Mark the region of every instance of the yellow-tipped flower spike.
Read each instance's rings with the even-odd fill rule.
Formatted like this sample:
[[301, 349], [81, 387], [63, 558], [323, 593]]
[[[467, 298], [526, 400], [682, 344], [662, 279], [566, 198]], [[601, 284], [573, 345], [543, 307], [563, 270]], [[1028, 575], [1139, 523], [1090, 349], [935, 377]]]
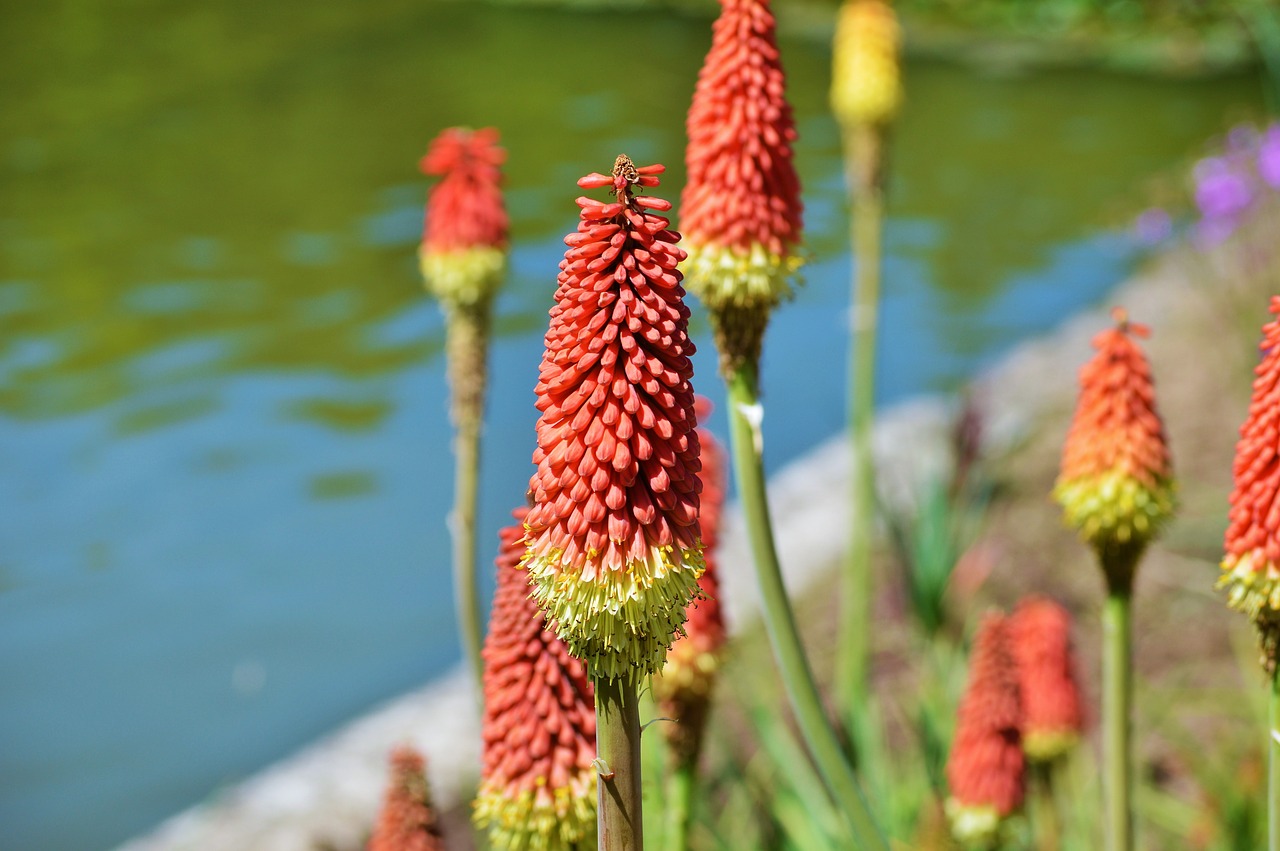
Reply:
[[1112, 311], [1118, 326], [1096, 335], [1092, 343], [1098, 352], [1080, 371], [1080, 393], [1075, 415], [1064, 446], [1061, 469], [1053, 494], [1064, 508], [1065, 520], [1097, 551], [1112, 583], [1130, 581], [1138, 556], [1174, 510], [1172, 466], [1163, 427], [1155, 405], [1154, 387], [1148, 362], [1134, 338], [1150, 335], [1147, 326], [1130, 323], [1123, 308]]
[[[1263, 652], [1263, 665], [1269, 673], [1275, 670], [1280, 642], [1280, 513], [1277, 509], [1277, 484], [1280, 480], [1280, 362], [1280, 318], [1276, 318], [1263, 327], [1262, 359], [1255, 369], [1252, 397], [1247, 417], [1240, 430], [1233, 467], [1234, 486], [1230, 498], [1229, 523], [1224, 542], [1225, 555], [1221, 563], [1223, 572], [1217, 587], [1228, 589], [1230, 607], [1248, 615], [1256, 626]], [[1276, 317], [1280, 316], [1280, 297], [1273, 297], [1269, 308]]]
[[896, 116], [902, 101], [899, 58], [901, 42], [901, 32], [897, 17], [890, 4], [881, 0], [845, 0], [839, 12], [833, 46], [833, 76], [830, 96], [833, 113], [841, 123], [847, 125], [883, 126], [891, 123]]

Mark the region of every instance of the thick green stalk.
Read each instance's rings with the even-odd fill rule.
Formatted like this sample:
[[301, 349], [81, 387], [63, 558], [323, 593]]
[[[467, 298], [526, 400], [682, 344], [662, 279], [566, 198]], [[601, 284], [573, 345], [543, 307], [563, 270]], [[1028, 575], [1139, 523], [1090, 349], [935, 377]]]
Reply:
[[770, 520], [763, 467], [761, 418], [755, 365], [742, 363], [728, 375], [730, 436], [734, 468], [762, 598], [766, 629], [802, 736], [823, 780], [849, 825], [857, 848], [887, 851], [888, 846], [870, 814], [857, 781], [823, 706], [810, 666], [804, 652], [782, 578]]
[[1268, 756], [1269, 767], [1268, 778], [1268, 851], [1280, 851], [1280, 673], [1273, 673], [1271, 680], [1271, 691], [1269, 707]]
[[1038, 762], [1031, 765], [1032, 785], [1032, 817], [1037, 851], [1058, 851], [1060, 843], [1061, 823], [1058, 813], [1054, 784], [1055, 763]]
[[851, 334], [848, 375], [849, 429], [852, 454], [851, 480], [853, 512], [844, 579], [835, 678], [837, 703], [844, 714], [853, 713], [866, 697], [871, 655], [872, 572], [871, 565], [875, 496], [875, 477], [872, 445], [881, 260], [882, 202], [879, 135], [875, 128], [861, 127], [850, 130], [848, 180], [853, 201], [852, 240], [855, 273], [851, 293]]
[[688, 830], [693, 800], [697, 787], [697, 771], [695, 762], [681, 761], [674, 768], [670, 777], [670, 791], [667, 801], [666, 851], [686, 851]]
[[456, 614], [464, 657], [471, 670], [478, 694], [483, 674], [482, 646], [484, 630], [478, 586], [476, 563], [476, 538], [480, 445], [486, 378], [489, 309], [487, 302], [477, 307], [464, 307], [450, 311], [446, 331], [446, 341], [452, 397], [452, 417], [455, 428], [455, 483], [454, 504], [449, 523], [453, 546], [453, 571]]
[[1106, 847], [1107, 851], [1131, 851], [1133, 846], [1131, 736], [1132, 690], [1131, 657], [1131, 585], [1115, 584], [1109, 590], [1103, 613], [1103, 783]]
[[597, 720], [598, 790], [598, 851], [641, 851], [643, 847], [642, 790], [638, 688], [636, 683], [622, 678], [608, 680], [601, 679], [594, 682]]

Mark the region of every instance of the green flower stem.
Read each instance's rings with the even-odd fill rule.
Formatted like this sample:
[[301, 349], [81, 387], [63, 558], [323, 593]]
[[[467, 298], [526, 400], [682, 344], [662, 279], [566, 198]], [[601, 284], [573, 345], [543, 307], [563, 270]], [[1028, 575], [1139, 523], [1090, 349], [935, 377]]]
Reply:
[[670, 777], [670, 789], [667, 801], [666, 851], [687, 851], [687, 836], [693, 801], [697, 788], [697, 776], [696, 763], [689, 761], [682, 761], [674, 767]]
[[728, 375], [729, 419], [734, 468], [762, 598], [766, 628], [800, 732], [829, 792], [847, 821], [858, 848], [887, 851], [888, 846], [870, 814], [856, 779], [823, 706], [808, 660], [805, 656], [782, 578], [773, 537], [764, 479], [756, 365], [744, 363]]
[[1268, 781], [1268, 851], [1280, 851], [1280, 673], [1273, 673], [1271, 680], [1271, 692], [1269, 704], [1268, 759], [1269, 764]]
[[837, 703], [843, 713], [854, 713], [865, 699], [869, 681], [872, 601], [872, 543], [875, 497], [875, 476], [872, 443], [881, 262], [882, 204], [879, 133], [873, 128], [861, 127], [851, 129], [852, 138], [847, 142], [851, 158], [846, 170], [853, 202], [851, 238], [855, 269], [851, 297], [852, 311], [848, 401], [852, 464], [851, 470], [853, 511], [843, 588], [835, 682]]
[[1103, 781], [1106, 851], [1130, 851], [1133, 847], [1133, 828], [1131, 812], [1132, 773], [1131, 750], [1132, 678], [1131, 665], [1131, 585], [1116, 583], [1109, 590], [1103, 613]]
[[641, 755], [640, 749], [641, 733], [637, 683], [623, 678], [599, 679], [594, 682], [597, 720], [598, 790], [598, 851], [642, 851], [643, 842]]
[[1060, 846], [1061, 822], [1058, 813], [1054, 779], [1057, 763], [1035, 763], [1030, 766], [1033, 783], [1032, 815], [1035, 837], [1035, 846], [1038, 851], [1058, 851]]
[[476, 537], [480, 446], [487, 367], [488, 303], [476, 308], [450, 310], [446, 330], [446, 342], [452, 398], [452, 417], [455, 427], [455, 481], [454, 504], [449, 523], [452, 540], [455, 606], [464, 658], [470, 669], [479, 695], [483, 673], [482, 649], [484, 629], [478, 587], [476, 563]]

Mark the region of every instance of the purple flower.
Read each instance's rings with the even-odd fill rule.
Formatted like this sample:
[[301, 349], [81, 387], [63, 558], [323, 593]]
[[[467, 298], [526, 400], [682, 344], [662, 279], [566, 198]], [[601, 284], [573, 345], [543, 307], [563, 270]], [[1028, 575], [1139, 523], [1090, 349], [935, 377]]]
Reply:
[[1246, 178], [1227, 159], [1220, 157], [1209, 157], [1197, 162], [1193, 172], [1195, 187], [1195, 201], [1204, 220], [1211, 222], [1232, 222], [1253, 201], [1253, 190]]
[[1275, 189], [1280, 189], [1280, 123], [1274, 123], [1267, 128], [1258, 147], [1257, 160], [1257, 168], [1260, 176], [1269, 186]]

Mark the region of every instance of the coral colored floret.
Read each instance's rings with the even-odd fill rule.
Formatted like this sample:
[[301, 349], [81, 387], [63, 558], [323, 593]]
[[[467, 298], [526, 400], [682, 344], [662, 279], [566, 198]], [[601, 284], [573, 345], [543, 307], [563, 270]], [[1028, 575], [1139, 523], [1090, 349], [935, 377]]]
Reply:
[[1050, 762], [1068, 753], [1078, 741], [1083, 729], [1083, 712], [1071, 639], [1071, 617], [1067, 610], [1051, 599], [1032, 596], [1021, 601], [1010, 619], [1011, 647], [1018, 671], [1023, 712], [1022, 737], [1023, 749], [1030, 762]]
[[425, 761], [421, 754], [411, 747], [403, 746], [393, 750], [390, 759], [390, 779], [376, 824], [366, 851], [444, 851], [445, 845], [436, 814], [432, 806], [425, 771]]
[[1275, 669], [1280, 638], [1280, 468], [1280, 296], [1271, 298], [1270, 311], [1276, 318], [1262, 326], [1261, 361], [1255, 368], [1252, 396], [1247, 416], [1241, 427], [1233, 467], [1234, 488], [1230, 496], [1229, 524], [1225, 536], [1220, 587], [1226, 587], [1230, 606], [1247, 614], [1257, 627], [1263, 651], [1263, 663], [1269, 672]]
[[1158, 413], [1149, 363], [1134, 337], [1148, 337], [1147, 327], [1129, 322], [1123, 309], [1113, 311], [1117, 326], [1097, 334], [1092, 342], [1098, 353], [1080, 370], [1080, 391], [1076, 411], [1064, 446], [1061, 469], [1053, 494], [1064, 507], [1066, 523], [1076, 528], [1087, 542], [1101, 551], [1123, 549], [1139, 553], [1171, 515], [1173, 508], [1172, 465], [1162, 422]]
[[956, 731], [946, 769], [950, 793], [946, 806], [955, 836], [963, 842], [990, 846], [998, 836], [1002, 822], [1021, 806], [1024, 794], [1024, 757], [1020, 742], [1022, 716], [1017, 669], [1010, 651], [1007, 621], [1001, 614], [993, 613], [985, 616], [980, 624], [971, 653], [969, 682], [959, 709]]
[[442, 301], [459, 304], [474, 304], [490, 296], [500, 283], [504, 271], [508, 236], [508, 220], [501, 193], [501, 166], [506, 154], [498, 145], [498, 132], [491, 127], [476, 131], [449, 127], [434, 140], [420, 163], [421, 170], [427, 175], [441, 177], [428, 196], [420, 255], [422, 272], [429, 288]]
[[[677, 639], [670, 649], [660, 675], [653, 679], [653, 694], [658, 703], [658, 715], [675, 720], [661, 728], [678, 762], [694, 762], [701, 748], [702, 736], [725, 636], [723, 613], [719, 600], [716, 551], [719, 541], [719, 525], [725, 490], [725, 460], [723, 448], [710, 431], [699, 427], [703, 485], [699, 518], [699, 525], [704, 549], [706, 569], [699, 581], [702, 598], [689, 604], [684, 636]], [[711, 405], [704, 397], [696, 397], [696, 408], [700, 422], [710, 415]]]
[[799, 181], [793, 163], [792, 146], [796, 138], [792, 110], [785, 97], [785, 80], [776, 39], [776, 24], [768, 0], [721, 0], [722, 11], [713, 28], [713, 40], [700, 74], [687, 119], [687, 180], [681, 203], [681, 224], [689, 257], [683, 265], [690, 289], [713, 311], [729, 307], [768, 310], [788, 295], [801, 262], [795, 253], [801, 237], [802, 211]]
[[[569, 851], [594, 844], [596, 816], [596, 773], [590, 764], [595, 756], [595, 715], [593, 690], [582, 662], [570, 655], [565, 645], [546, 624], [542, 612], [529, 595], [528, 576], [518, 565], [525, 551], [523, 525], [503, 529], [497, 565], [497, 586], [483, 655], [485, 659], [482, 779], [473, 814], [478, 826], [488, 827], [491, 847], [503, 851]], [[514, 512], [518, 524], [525, 519], [525, 509]]]
[[578, 232], [568, 235], [537, 386], [537, 469], [529, 484], [535, 503], [528, 516], [526, 565], [536, 586], [534, 594], [574, 654], [587, 661], [591, 677], [639, 679], [660, 668], [704, 568], [697, 524], [700, 462], [691, 383], [693, 345], [686, 333], [689, 315], [677, 265], [684, 255], [667, 219], [650, 211], [670, 209], [668, 201], [632, 194], [634, 186], [655, 186], [662, 166], [637, 167], [623, 155], [610, 175], [589, 175], [582, 186], [610, 186], [615, 200], [604, 202], [581, 196]]

